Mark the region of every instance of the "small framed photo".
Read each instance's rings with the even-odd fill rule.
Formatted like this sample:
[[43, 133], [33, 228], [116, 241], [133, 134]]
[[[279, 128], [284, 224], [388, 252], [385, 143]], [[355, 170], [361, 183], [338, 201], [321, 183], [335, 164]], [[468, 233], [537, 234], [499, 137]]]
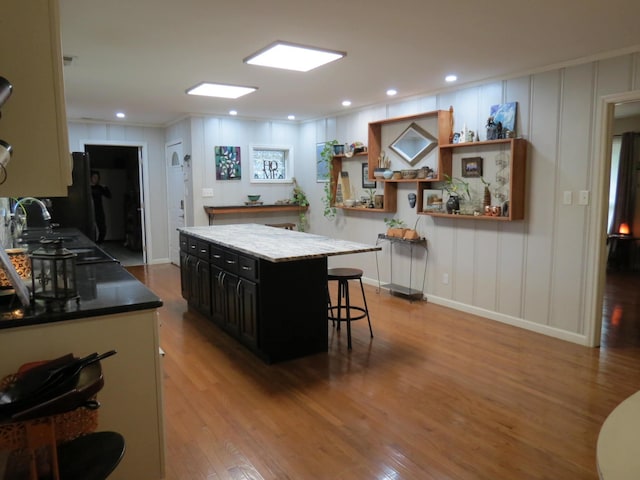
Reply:
[[480, 157], [470, 157], [466, 158], [461, 158], [461, 177], [481, 177], [482, 173], [483, 159]]
[[445, 211], [443, 199], [444, 195], [442, 190], [430, 189], [424, 189], [423, 192], [423, 202], [422, 211], [429, 212], [441, 212]]
[[368, 162], [363, 162], [362, 165], [362, 188], [365, 189], [372, 188], [376, 188], [376, 181], [374, 180], [369, 180], [369, 169]]

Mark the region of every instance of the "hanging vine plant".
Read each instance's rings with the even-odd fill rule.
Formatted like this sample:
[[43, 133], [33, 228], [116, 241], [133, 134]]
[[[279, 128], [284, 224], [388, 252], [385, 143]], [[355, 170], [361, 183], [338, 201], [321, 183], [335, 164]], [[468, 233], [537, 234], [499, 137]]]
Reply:
[[[299, 185], [294, 176], [293, 180], [292, 203], [297, 205], [301, 207], [309, 207], [309, 202], [305, 193]], [[306, 232], [307, 221], [307, 217], [305, 211], [301, 210], [299, 214], [299, 221], [297, 227], [298, 231]]]
[[323, 214], [327, 219], [332, 220], [336, 217], [337, 211], [333, 204], [334, 203], [332, 187], [333, 187], [333, 181], [332, 168], [333, 170], [332, 160], [334, 153], [334, 145], [338, 145], [338, 141], [334, 139], [330, 141], [325, 142], [324, 146], [320, 153], [320, 158], [317, 163], [323, 163], [328, 173], [329, 181], [324, 183], [324, 194], [322, 199], [323, 205]]

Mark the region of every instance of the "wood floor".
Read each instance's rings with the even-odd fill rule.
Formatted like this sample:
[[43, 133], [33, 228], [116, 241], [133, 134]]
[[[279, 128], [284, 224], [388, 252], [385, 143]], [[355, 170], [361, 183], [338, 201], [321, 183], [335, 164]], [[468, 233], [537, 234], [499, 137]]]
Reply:
[[[587, 348], [428, 303], [412, 303], [365, 286], [375, 336], [372, 340], [363, 320], [353, 325], [353, 351], [346, 349], [346, 329], [338, 333], [329, 326], [329, 353], [273, 365], [264, 364], [204, 318], [189, 311], [180, 296], [179, 269], [169, 264], [129, 268], [165, 301], [160, 310], [162, 347], [165, 351], [164, 372], [168, 480], [231, 479], [381, 479], [490, 479], [598, 479], [595, 456], [597, 435], [605, 418], [618, 403], [640, 389], [640, 344], [637, 324], [631, 328], [627, 308], [635, 308], [632, 316], [640, 319], [635, 292], [617, 315], [612, 301], [606, 327], [603, 348]], [[620, 340], [629, 333], [636, 341]]]

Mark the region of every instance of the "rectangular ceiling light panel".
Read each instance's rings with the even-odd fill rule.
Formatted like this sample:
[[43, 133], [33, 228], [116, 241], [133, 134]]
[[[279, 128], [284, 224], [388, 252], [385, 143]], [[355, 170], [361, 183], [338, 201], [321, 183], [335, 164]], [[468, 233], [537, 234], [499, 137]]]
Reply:
[[244, 62], [248, 64], [306, 72], [328, 63], [339, 59], [345, 56], [345, 52], [325, 50], [313, 47], [309, 47], [282, 42], [277, 42], [244, 59]]
[[223, 98], [236, 99], [253, 92], [258, 89], [255, 87], [251, 87], [228, 85], [203, 82], [187, 90], [186, 94]]

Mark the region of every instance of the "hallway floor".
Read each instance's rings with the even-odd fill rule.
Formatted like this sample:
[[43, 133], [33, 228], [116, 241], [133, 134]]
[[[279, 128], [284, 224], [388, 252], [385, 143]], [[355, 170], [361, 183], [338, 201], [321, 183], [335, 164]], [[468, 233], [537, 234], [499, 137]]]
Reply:
[[601, 342], [602, 347], [640, 347], [640, 272], [620, 270], [607, 272], [607, 276], [603, 304], [603, 318]]
[[131, 266], [142, 265], [144, 264], [142, 252], [135, 252], [130, 250], [124, 246], [124, 240], [108, 240], [101, 244], [100, 247], [113, 257], [116, 258], [124, 267]]

